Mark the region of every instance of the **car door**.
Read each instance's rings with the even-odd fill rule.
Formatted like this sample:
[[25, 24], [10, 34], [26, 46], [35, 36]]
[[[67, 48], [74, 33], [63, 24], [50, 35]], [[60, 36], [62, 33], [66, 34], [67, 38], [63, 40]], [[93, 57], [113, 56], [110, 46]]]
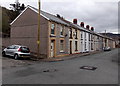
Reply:
[[6, 49], [5, 53], [7, 54], [5, 55], [9, 55], [10, 54], [10, 50], [11, 46], [8, 46]]
[[12, 50], [11, 48], [11, 55], [14, 56], [17, 51], [18, 53], [18, 50], [16, 50], [20, 47], [18, 46], [14, 46]]
[[13, 44], [12, 46], [9, 46], [6, 51], [6, 54], [12, 56], [14, 55], [12, 55], [14, 48]]

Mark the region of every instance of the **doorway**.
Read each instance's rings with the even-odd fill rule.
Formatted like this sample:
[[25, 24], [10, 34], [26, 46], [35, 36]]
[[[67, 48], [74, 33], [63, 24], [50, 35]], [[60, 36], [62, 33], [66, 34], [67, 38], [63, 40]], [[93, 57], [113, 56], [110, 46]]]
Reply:
[[54, 57], [55, 52], [54, 54], [55, 44], [55, 40], [51, 40], [51, 47], [50, 52], [51, 50], [50, 54], [51, 53], [50, 57]]

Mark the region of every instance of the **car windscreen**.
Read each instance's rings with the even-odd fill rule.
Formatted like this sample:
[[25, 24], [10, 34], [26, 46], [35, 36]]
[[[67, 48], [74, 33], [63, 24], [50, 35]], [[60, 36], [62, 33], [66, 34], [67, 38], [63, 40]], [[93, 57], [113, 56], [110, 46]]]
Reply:
[[30, 52], [29, 48], [25, 47], [21, 47], [20, 50], [21, 48], [21, 52], [28, 53]]

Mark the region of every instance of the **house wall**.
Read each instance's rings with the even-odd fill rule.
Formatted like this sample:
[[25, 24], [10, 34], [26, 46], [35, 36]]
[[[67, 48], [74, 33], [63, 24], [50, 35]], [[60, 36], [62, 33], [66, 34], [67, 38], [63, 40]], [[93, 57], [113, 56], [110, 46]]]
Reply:
[[[56, 24], [56, 56], [63, 55], [64, 54], [68, 54], [68, 48], [69, 44], [68, 46], [69, 37], [68, 36], [64, 36], [69, 33], [68, 32], [68, 27], [64, 26], [65, 25], [60, 24]], [[60, 40], [64, 40], [64, 52], [60, 52]], [[64, 34], [63, 32], [64, 35], [62, 37], [60, 34], [60, 28], [62, 28], [62, 25], [64, 28]]]
[[81, 40], [82, 38], [81, 43], [81, 48], [80, 52], [89, 52], [89, 47], [90, 49], [89, 45], [90, 41], [89, 43], [89, 33], [84, 31], [81, 31], [82, 36]]
[[99, 35], [98, 46], [98, 50], [102, 50], [103, 48], [102, 36], [101, 38]]
[[85, 52], [85, 32], [83, 31], [80, 33], [82, 34], [81, 47], [81, 52]]
[[[54, 56], [56, 57], [63, 56], [67, 54], [69, 54], [69, 32], [68, 29], [70, 28], [62, 24], [59, 24], [55, 22], [50, 21], [52, 22], [49, 22], [49, 36], [48, 34], [49, 41], [48, 43], [50, 44], [48, 44], [49, 46], [48, 45], [49, 49], [48, 53], [49, 51], [48, 55], [49, 53], [49, 58], [51, 58], [51, 40], [52, 40], [56, 41], [53, 43], [55, 43], [54, 50], [54, 54], [55, 52]], [[51, 33], [51, 25], [52, 23], [55, 24], [55, 33], [53, 36]], [[64, 48], [62, 53], [60, 50], [60, 40], [63, 40], [64, 42]], [[64, 27], [64, 31], [62, 37], [60, 34], [60, 30], [63, 26]]]
[[[37, 53], [37, 42], [38, 26], [38, 14], [32, 10], [28, 8], [11, 26], [11, 44], [16, 44], [25, 45], [29, 47], [30, 48], [31, 52], [36, 53]], [[40, 20], [43, 22], [40, 22], [40, 52], [41, 56], [43, 55], [45, 59], [47, 56], [47, 51], [48, 35], [47, 37], [48, 33], [48, 22], [44, 17], [40, 16]]]
[[113, 45], [113, 48], [117, 48], [116, 47], [115, 41], [111, 42], [113, 43], [112, 47]]
[[94, 51], [94, 36], [95, 35], [91, 34], [91, 51]]
[[[77, 38], [76, 40], [75, 35], [76, 29], [74, 28], [72, 28], [72, 38], [73, 39], [69, 38], [69, 48], [70, 46], [70, 41], [72, 41], [72, 54], [76, 53], [80, 53], [81, 46], [80, 43], [80, 30], [77, 29]], [[77, 50], [75, 50], [75, 41], [77, 41]], [[70, 49], [69, 52], [70, 54]], [[70, 29], [69, 28], [69, 30], [70, 30]]]
[[91, 33], [89, 33], [89, 53], [91, 50]]
[[115, 48], [115, 41], [111, 40], [112, 39], [108, 39], [108, 46], [112, 48]]
[[11, 45], [11, 39], [9, 38], [1, 38], [1, 42], [3, 43], [1, 43], [3, 47], [6, 47]]
[[90, 33], [86, 32], [86, 48], [85, 52], [89, 52], [89, 34]]
[[80, 31], [80, 52], [83, 52], [83, 31]]

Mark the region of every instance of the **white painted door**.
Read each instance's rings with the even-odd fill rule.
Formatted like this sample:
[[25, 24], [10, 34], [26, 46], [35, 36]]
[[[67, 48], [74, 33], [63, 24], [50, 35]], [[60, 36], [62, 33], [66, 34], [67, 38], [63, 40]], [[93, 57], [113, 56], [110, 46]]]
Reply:
[[54, 57], [54, 41], [51, 41], [51, 57]]

